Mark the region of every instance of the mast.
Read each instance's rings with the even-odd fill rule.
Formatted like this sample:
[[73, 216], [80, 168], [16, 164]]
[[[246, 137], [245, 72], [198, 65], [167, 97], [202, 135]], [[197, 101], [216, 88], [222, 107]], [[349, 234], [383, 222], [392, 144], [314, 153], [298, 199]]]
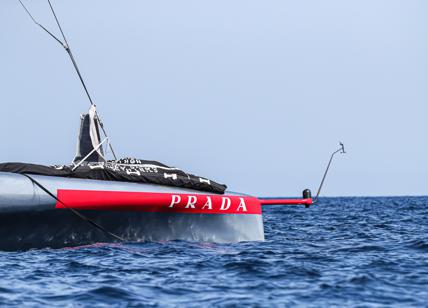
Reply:
[[[65, 35], [56, 14], [54, 9], [50, 0], [47, 0], [52, 13], [55, 19], [57, 25], [61, 33], [63, 40], [62, 41], [48, 30], [34, 18], [22, 1], [18, 0], [26, 12], [35, 24], [41, 28], [63, 47], [69, 56], [75, 70], [77, 74], [87, 96], [91, 106], [95, 107], [95, 105], [88, 90], [78, 66]], [[104, 135], [108, 138], [106, 131], [102, 122], [97, 112], [96, 113], [96, 118], [102, 130]], [[110, 142], [109, 143], [109, 147], [116, 161], [117, 158]]]

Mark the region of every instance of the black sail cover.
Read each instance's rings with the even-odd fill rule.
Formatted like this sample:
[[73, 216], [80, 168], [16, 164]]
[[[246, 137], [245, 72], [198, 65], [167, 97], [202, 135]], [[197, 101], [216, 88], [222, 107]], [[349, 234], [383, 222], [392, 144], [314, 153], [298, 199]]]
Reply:
[[54, 176], [85, 179], [113, 181], [118, 181], [159, 184], [169, 186], [185, 188], [214, 193], [223, 194], [227, 188], [227, 186], [202, 177], [186, 173], [186, 172], [177, 168], [171, 167], [155, 161], [144, 160], [131, 158], [126, 158], [115, 161], [99, 162], [93, 162], [85, 163], [79, 166], [73, 171], [73, 165], [48, 166], [24, 163], [4, 163], [0, 164], [0, 172], [24, 173], [37, 175]]

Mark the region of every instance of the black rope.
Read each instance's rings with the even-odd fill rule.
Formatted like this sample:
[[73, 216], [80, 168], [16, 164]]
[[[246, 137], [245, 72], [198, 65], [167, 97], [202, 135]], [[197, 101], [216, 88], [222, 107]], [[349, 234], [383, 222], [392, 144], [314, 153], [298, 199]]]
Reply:
[[[83, 78], [73, 54], [67, 40], [53, 7], [50, 0], [47, 0], [49, 4], [51, 10], [56, 21], [58, 27], [65, 42], [63, 42], [48, 30], [42, 25], [38, 23], [21, 0], [18, 0], [22, 6], [34, 23], [40, 27], [46, 32], [62, 46], [67, 52], [69, 56], [77, 74], [87, 96], [91, 105], [95, 106]], [[115, 152], [111, 143], [109, 141], [109, 147], [115, 159], [117, 159]], [[101, 121], [99, 121], [100, 125], [105, 136], [108, 137], [105, 129]], [[99, 117], [97, 112], [97, 116], [99, 120]]]
[[86, 93], [91, 104], [91, 105], [95, 105], [94, 104], [87, 88], [79, 69], [73, 55], [65, 35], [60, 24], [56, 14], [50, 0], [48, 0], [49, 5], [56, 22], [64, 40], [63, 46], [69, 55], [73, 65], [76, 71], [84, 89]]
[[69, 207], [56, 196], [52, 193], [45, 187], [33, 178], [27, 174], [23, 173], [19, 173], [22, 175], [26, 177], [33, 183], [40, 188], [47, 194], [60, 203], [67, 209], [80, 218], [105, 233], [116, 239], [121, 241], [125, 241], [123, 238], [109, 231], [103, 227], [74, 209]]
[[42, 28], [45, 32], [46, 32], [54, 39], [63, 47], [64, 47], [64, 43], [54, 35], [42, 25], [36, 21], [32, 15], [26, 7], [21, 0], [18, 0], [26, 12], [35, 24]]
[[77, 73], [83, 87], [87, 95], [91, 105], [95, 105], [94, 104], [85, 83], [73, 55], [67, 40], [60, 24], [56, 14], [50, 1], [51, 0], [48, 0], [49, 5], [57, 24], [60, 31], [64, 40], [64, 42], [63, 42], [58, 38], [54, 35], [42, 25], [35, 20], [35, 19], [26, 7], [21, 0], [18, 0], [27, 13], [36, 25], [38, 25], [60, 44], [67, 52]]
[[68, 43], [61, 26], [55, 12], [51, 3], [50, 0], [48, 0], [48, 2], [52, 12], [57, 24], [60, 31], [64, 40], [65, 43], [68, 47]]

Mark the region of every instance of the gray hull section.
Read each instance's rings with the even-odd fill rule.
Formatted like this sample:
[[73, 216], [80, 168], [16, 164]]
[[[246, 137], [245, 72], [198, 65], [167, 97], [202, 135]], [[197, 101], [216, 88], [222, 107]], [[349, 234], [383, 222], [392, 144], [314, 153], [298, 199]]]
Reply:
[[[22, 175], [0, 172], [0, 250], [13, 250], [48, 247], [54, 248], [83, 245], [101, 242], [115, 242], [114, 238], [101, 231], [80, 218], [67, 209], [55, 209], [56, 201]], [[198, 214], [92, 211], [86, 210], [80, 212], [109, 231], [120, 236], [130, 242], [139, 241], [157, 241], [184, 240], [226, 243], [244, 241], [264, 241], [264, 235], [262, 215], [224, 214]], [[62, 178], [41, 176], [31, 176], [56, 195], [57, 189], [92, 190], [146, 192], [158, 192], [204, 194], [197, 191], [157, 185]]]

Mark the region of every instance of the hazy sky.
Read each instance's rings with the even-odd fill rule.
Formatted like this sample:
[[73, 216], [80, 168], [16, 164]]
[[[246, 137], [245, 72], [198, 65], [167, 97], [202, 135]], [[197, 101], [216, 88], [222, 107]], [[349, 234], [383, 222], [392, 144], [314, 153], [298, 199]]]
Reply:
[[[54, 6], [116, 150], [120, 156], [133, 156], [145, 159], [154, 159], [227, 184], [231, 190], [263, 195], [299, 195], [305, 187], [316, 190], [330, 154], [343, 140], [349, 153], [335, 160], [324, 190], [325, 195], [428, 195], [428, 0], [293, 1], [254, 1], [248, 0], [184, 1], [77, 1], [53, 0]], [[0, 101], [1, 111], [0, 132], [1, 144], [0, 161], [21, 161], [48, 164], [69, 163], [74, 155], [80, 113], [87, 111], [89, 104], [65, 51], [30, 20], [16, 0], [2, 0], [0, 6]], [[24, 0], [36, 18], [47, 27], [58, 34], [46, 0]]]

